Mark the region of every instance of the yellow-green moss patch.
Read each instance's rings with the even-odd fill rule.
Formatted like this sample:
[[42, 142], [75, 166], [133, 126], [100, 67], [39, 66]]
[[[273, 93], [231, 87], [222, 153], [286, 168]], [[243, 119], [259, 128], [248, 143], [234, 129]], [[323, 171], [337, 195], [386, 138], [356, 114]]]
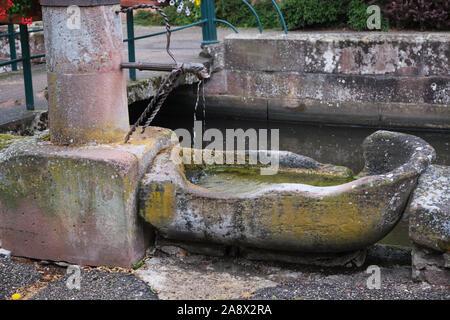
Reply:
[[6, 148], [7, 147], [15, 140], [25, 138], [22, 136], [16, 136], [9, 134], [0, 134], [0, 149]]

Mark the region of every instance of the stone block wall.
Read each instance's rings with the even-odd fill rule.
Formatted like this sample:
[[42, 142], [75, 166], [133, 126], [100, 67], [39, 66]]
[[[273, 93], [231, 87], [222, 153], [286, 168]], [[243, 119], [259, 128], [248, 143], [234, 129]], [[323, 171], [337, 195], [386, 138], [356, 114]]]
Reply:
[[450, 33], [365, 33], [303, 32], [284, 35], [277, 33], [264, 33], [260, 35], [236, 34], [228, 36], [220, 46], [204, 48], [204, 54], [212, 56], [214, 73], [207, 86], [206, 92], [209, 115], [253, 118], [260, 119], [370, 125], [440, 128], [450, 128]]

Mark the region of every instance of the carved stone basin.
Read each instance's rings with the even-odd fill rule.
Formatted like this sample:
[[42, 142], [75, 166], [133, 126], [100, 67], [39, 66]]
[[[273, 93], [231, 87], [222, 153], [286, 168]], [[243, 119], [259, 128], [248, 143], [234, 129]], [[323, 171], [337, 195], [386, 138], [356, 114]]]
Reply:
[[[256, 171], [257, 166], [241, 165], [216, 166], [204, 164], [192, 165], [179, 164], [173, 159], [174, 149], [166, 149], [156, 157], [153, 166], [143, 179], [140, 190], [139, 211], [141, 216], [155, 227], [163, 238], [175, 240], [232, 245], [247, 248], [278, 250], [289, 252], [337, 253], [363, 249], [378, 241], [391, 231], [401, 216], [418, 177], [435, 158], [435, 150], [422, 139], [411, 135], [385, 131], [379, 131], [366, 138], [363, 144], [365, 163], [363, 171], [353, 180], [345, 168], [321, 164], [309, 158], [286, 152], [279, 152], [280, 169], [277, 175], [261, 180]], [[248, 183], [246, 188], [234, 188], [235, 180], [242, 176], [248, 180], [254, 178], [254, 183]], [[219, 189], [214, 186], [224, 172], [233, 174], [224, 177], [232, 180], [228, 186], [219, 184]], [[207, 183], [194, 184], [206, 176], [212, 186]], [[208, 174], [215, 179], [209, 180]]]

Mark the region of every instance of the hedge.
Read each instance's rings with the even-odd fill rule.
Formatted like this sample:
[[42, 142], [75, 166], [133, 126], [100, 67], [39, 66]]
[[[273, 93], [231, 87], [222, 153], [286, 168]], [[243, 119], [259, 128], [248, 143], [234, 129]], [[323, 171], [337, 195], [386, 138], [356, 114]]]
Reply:
[[[283, 0], [279, 4], [289, 30], [296, 30], [326, 28], [348, 28], [359, 31], [367, 30], [367, 20], [369, 16], [366, 11], [369, 5], [376, 4], [380, 6], [382, 13], [382, 30], [388, 30], [388, 28], [432, 31], [439, 30], [450, 31], [450, 19], [449, 14], [450, 0]], [[257, 27], [257, 22], [251, 11], [239, 0], [215, 0], [216, 16], [229, 22], [237, 27]], [[272, 2], [268, 0], [253, 1], [253, 5], [260, 18], [264, 29], [281, 29], [281, 23]], [[191, 15], [180, 14], [176, 12], [176, 7], [169, 7], [164, 9], [168, 15], [172, 25], [184, 25], [201, 20], [200, 7], [191, 5]], [[139, 11], [136, 15], [136, 23], [144, 25], [162, 25], [163, 21], [160, 17], [148, 11]]]

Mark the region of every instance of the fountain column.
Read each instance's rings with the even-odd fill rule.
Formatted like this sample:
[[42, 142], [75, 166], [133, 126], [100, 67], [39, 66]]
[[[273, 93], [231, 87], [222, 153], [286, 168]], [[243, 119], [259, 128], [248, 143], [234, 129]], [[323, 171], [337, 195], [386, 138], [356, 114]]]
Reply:
[[47, 59], [49, 115], [51, 141], [56, 144], [71, 145], [78, 145], [92, 142], [107, 143], [122, 140], [129, 127], [125, 73], [121, 70], [120, 65], [122, 61], [123, 39], [121, 17], [117, 12], [120, 8], [120, 0], [42, 0], [46, 55]]

